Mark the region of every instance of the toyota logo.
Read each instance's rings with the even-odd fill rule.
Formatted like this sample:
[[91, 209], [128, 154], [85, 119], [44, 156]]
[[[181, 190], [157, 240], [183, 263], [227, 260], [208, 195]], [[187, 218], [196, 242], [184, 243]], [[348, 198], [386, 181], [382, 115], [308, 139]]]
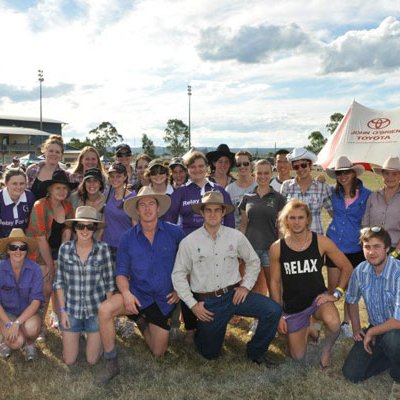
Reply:
[[388, 118], [377, 118], [370, 120], [367, 124], [367, 126], [371, 129], [383, 129], [389, 126], [391, 122]]

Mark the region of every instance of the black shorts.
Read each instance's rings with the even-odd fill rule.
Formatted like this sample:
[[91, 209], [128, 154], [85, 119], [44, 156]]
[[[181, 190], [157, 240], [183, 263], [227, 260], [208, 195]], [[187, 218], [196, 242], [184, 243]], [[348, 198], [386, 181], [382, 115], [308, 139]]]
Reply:
[[[353, 269], [358, 266], [361, 262], [365, 261], [365, 258], [362, 250], [361, 252], [353, 253], [345, 253], [345, 255], [353, 266]], [[336, 268], [336, 267], [330, 258], [326, 256], [326, 263], [325, 263], [328, 268]]]
[[171, 326], [171, 318], [173, 311], [166, 315], [163, 315], [157, 304], [154, 303], [149, 306], [145, 308], [140, 310], [138, 315], [133, 314], [127, 315], [129, 319], [136, 321], [141, 317], [145, 319], [146, 322], [151, 323], [161, 328], [169, 331]]

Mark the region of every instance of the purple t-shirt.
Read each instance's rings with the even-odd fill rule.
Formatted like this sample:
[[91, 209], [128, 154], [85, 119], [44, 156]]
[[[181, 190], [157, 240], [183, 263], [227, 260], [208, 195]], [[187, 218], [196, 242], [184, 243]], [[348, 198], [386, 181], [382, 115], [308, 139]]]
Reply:
[[[229, 194], [220, 186], [212, 182], [207, 182], [203, 188], [201, 188], [196, 184], [190, 181], [188, 181], [186, 185], [175, 190], [171, 196], [171, 206], [165, 217], [165, 220], [176, 224], [180, 216], [182, 227], [186, 236], [203, 225], [203, 217], [199, 214], [195, 214], [192, 210], [192, 205], [195, 204], [200, 203], [201, 199], [205, 192], [212, 191], [217, 191], [223, 194], [225, 204], [232, 204]], [[224, 217], [223, 224], [228, 227], [235, 228], [234, 214], [230, 213]]]
[[18, 203], [14, 203], [10, 197], [7, 188], [0, 191], [0, 238], [8, 237], [13, 228], [19, 228], [24, 229], [28, 226], [30, 214], [35, 201], [35, 197], [31, 191], [27, 190], [21, 195]]
[[[127, 215], [122, 207], [123, 199], [119, 200], [115, 199], [114, 193], [111, 193], [104, 208], [105, 224], [104, 232], [103, 241], [113, 247], [118, 247], [121, 236], [127, 230], [132, 227], [132, 219]], [[134, 191], [125, 197], [125, 202], [128, 198], [136, 196], [136, 194]]]
[[44, 301], [42, 280], [43, 278], [40, 267], [34, 262], [27, 258], [26, 258], [22, 267], [21, 273], [18, 281], [16, 281], [9, 259], [6, 260], [0, 263], [0, 304], [8, 314], [11, 314], [17, 317], [21, 315], [24, 310], [35, 300]]

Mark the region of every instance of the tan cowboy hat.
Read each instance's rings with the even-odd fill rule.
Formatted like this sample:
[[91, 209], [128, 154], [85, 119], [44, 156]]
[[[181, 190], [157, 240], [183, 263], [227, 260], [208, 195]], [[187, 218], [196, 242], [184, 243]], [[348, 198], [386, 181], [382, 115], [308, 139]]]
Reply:
[[382, 171], [384, 170], [395, 171], [400, 171], [400, 161], [399, 157], [390, 156], [390, 157], [385, 160], [382, 166], [382, 167], [373, 168], [374, 172], [377, 174], [382, 175]]
[[304, 148], [294, 148], [291, 152], [287, 154], [287, 160], [292, 163], [295, 161], [304, 160], [308, 160], [312, 162], [310, 163], [315, 163], [317, 160], [317, 156], [312, 152]]
[[168, 210], [171, 204], [171, 200], [168, 195], [164, 194], [155, 193], [151, 187], [147, 186], [143, 186], [139, 191], [137, 196], [128, 198], [124, 203], [123, 207], [126, 214], [135, 220], [139, 220], [139, 217], [137, 213], [137, 202], [141, 199], [145, 197], [151, 197], [157, 200], [159, 207], [158, 217], [164, 215]]
[[192, 207], [193, 212], [197, 214], [201, 214], [201, 207], [206, 204], [221, 205], [225, 207], [225, 214], [228, 214], [234, 211], [234, 207], [232, 204], [228, 204], [224, 203], [224, 201], [223, 194], [217, 191], [209, 191], [204, 194], [201, 200], [201, 203], [193, 204]]
[[13, 228], [10, 233], [8, 237], [0, 239], [0, 252], [1, 254], [6, 253], [8, 245], [13, 242], [17, 242], [18, 241], [26, 243], [28, 246], [28, 253], [29, 253], [35, 249], [36, 249], [37, 245], [36, 241], [32, 238], [29, 237], [25, 235], [23, 229], [19, 228]]
[[97, 210], [93, 207], [89, 206], [81, 206], [76, 209], [75, 216], [75, 218], [65, 220], [65, 225], [70, 226], [75, 222], [79, 222], [96, 223], [99, 229], [105, 226], [105, 223], [98, 218], [98, 214]]
[[326, 172], [329, 177], [336, 179], [335, 171], [343, 171], [350, 170], [354, 171], [357, 177], [361, 175], [365, 172], [365, 168], [361, 165], [354, 165], [346, 156], [342, 156], [337, 159], [337, 160], [334, 168], [327, 168], [325, 172]]

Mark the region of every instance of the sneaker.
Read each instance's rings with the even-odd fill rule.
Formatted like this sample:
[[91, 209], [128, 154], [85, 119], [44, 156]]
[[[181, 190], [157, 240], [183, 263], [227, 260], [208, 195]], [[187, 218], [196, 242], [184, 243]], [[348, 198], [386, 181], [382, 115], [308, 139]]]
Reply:
[[346, 338], [351, 338], [353, 337], [353, 333], [351, 328], [348, 322], [342, 322], [341, 327], [341, 334]]
[[2, 358], [6, 358], [10, 357], [12, 351], [11, 350], [4, 342], [2, 343], [0, 343], [0, 357]]
[[96, 381], [98, 384], [105, 385], [107, 384], [115, 377], [120, 373], [120, 370], [118, 362], [118, 357], [114, 357], [116, 358], [108, 359], [104, 359], [104, 364], [103, 368], [98, 374]]
[[393, 381], [392, 390], [389, 399], [390, 400], [400, 400], [400, 383], [394, 382]]
[[34, 344], [29, 344], [31, 345], [25, 345], [23, 349], [23, 353], [24, 351], [26, 361], [33, 361], [37, 359], [37, 350]]
[[255, 333], [258, 326], [258, 319], [254, 319], [254, 320], [250, 326], [250, 328], [248, 332], [249, 337], [250, 336], [253, 336]]

